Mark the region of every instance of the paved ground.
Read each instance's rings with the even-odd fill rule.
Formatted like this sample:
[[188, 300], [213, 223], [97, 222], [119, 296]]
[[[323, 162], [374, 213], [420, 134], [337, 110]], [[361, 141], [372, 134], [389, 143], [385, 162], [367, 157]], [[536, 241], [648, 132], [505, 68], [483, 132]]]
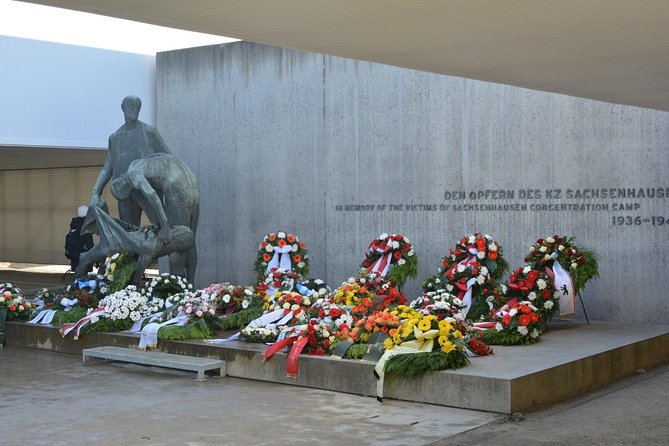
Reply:
[[[600, 390], [541, 411], [514, 418], [496, 414], [388, 400], [379, 405], [373, 398], [232, 378], [211, 378], [203, 383], [196, 383], [192, 374], [158, 371], [140, 367], [105, 363], [83, 366], [79, 356], [5, 347], [0, 353], [0, 446], [25, 445], [273, 445], [277, 444], [360, 445], [575, 445], [669, 445], [669, 363]], [[0, 263], [0, 282], [11, 281], [25, 290], [61, 286], [61, 274], [23, 271], [4, 271]]]

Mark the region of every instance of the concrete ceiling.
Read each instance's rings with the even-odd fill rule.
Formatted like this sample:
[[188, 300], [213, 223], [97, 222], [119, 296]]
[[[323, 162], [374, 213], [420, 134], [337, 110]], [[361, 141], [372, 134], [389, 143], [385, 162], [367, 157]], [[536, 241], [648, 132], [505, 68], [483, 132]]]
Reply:
[[254, 42], [365, 60], [421, 70], [618, 103], [669, 111], [669, 0], [424, 0], [418, 1], [396, 0], [141, 0], [27, 0], [32, 2], [177, 28], [238, 38]]

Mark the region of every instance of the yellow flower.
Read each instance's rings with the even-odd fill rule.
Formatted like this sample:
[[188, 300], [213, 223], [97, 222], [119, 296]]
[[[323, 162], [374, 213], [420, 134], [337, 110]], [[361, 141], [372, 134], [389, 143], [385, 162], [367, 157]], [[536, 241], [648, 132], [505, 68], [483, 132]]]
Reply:
[[440, 333], [445, 335], [449, 333], [452, 329], [452, 325], [447, 321], [442, 319], [439, 323], [439, 325]]
[[396, 344], [400, 344], [402, 338], [399, 331], [400, 330], [396, 331], [392, 337], [394, 343]]
[[445, 353], [448, 353], [454, 350], [455, 350], [455, 346], [449, 341], [448, 341], [441, 346], [441, 350]]
[[425, 318], [424, 317], [418, 324], [418, 328], [423, 331], [426, 331], [430, 329], [431, 327], [431, 322], [429, 319]]
[[388, 350], [392, 349], [394, 345], [393, 341], [389, 338], [386, 338], [384, 342], [384, 347], [387, 351]]
[[463, 337], [462, 333], [458, 330], [455, 330], [453, 334], [455, 338], [461, 339]]
[[440, 337], [439, 335], [438, 341], [439, 345], [443, 347], [446, 343], [449, 343], [448, 338], [447, 336], [441, 335]]

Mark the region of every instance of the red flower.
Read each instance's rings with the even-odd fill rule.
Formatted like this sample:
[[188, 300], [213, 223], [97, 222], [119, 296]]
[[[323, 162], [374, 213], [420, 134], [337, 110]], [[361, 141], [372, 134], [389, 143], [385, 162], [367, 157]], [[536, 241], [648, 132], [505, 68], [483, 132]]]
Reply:
[[528, 326], [529, 325], [531, 321], [531, 317], [529, 315], [525, 314], [524, 314], [520, 316], [519, 317], [519, 321], [520, 325], [524, 326]]
[[301, 260], [302, 259], [300, 254], [295, 254], [293, 257], [293, 259], [294, 261], [299, 263]]
[[330, 308], [329, 311], [329, 316], [334, 319], [338, 318], [341, 314], [340, 310], [337, 308]]
[[546, 300], [550, 299], [552, 294], [550, 290], [548, 289], [544, 289], [541, 293], [542, 298], [543, 298]]
[[398, 298], [400, 294], [398, 290], [395, 288], [391, 288], [389, 291], [389, 297], [393, 300], [397, 299]]
[[503, 316], [502, 321], [503, 324], [507, 326], [511, 323], [512, 319], [512, 317], [511, 316], [507, 314], [508, 315]]
[[398, 260], [402, 258], [403, 256], [400, 250], [396, 250], [393, 255], [394, 259]]
[[488, 257], [492, 260], [496, 260], [498, 258], [498, 254], [497, 251], [492, 251], [492, 250], [488, 252]]
[[264, 253], [263, 255], [263, 259], [265, 262], [269, 262], [270, 261], [272, 256], [268, 253]]
[[406, 252], [410, 251], [412, 249], [412, 245], [408, 243], [407, 243], [403, 245], [403, 250]]
[[484, 251], [485, 251], [487, 243], [486, 242], [485, 238], [481, 237], [476, 240], [476, 242], [477, 250], [481, 252]]
[[539, 276], [539, 272], [535, 270], [532, 270], [527, 273], [527, 278], [532, 282], [536, 282]]
[[530, 317], [533, 323], [534, 322], [538, 322], [539, 320], [540, 319], [538, 314], [536, 313], [532, 313], [531, 312]]

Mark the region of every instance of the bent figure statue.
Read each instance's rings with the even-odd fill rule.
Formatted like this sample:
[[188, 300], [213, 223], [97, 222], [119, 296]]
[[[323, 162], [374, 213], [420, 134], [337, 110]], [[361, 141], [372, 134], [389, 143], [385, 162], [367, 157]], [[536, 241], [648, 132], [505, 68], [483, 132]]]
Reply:
[[90, 250], [80, 255], [80, 263], [75, 272], [77, 277], [85, 275], [88, 268], [94, 263], [104, 261], [107, 257], [119, 252], [129, 252], [138, 256], [138, 269], [133, 278], [132, 283], [138, 284], [145, 270], [152, 260], [155, 260], [162, 256], [169, 255], [171, 260], [170, 265], [171, 273], [179, 276], [186, 277], [186, 266], [194, 241], [194, 235], [192, 230], [186, 226], [176, 225], [171, 227], [169, 233], [170, 243], [166, 243], [153, 231], [136, 230], [128, 232], [107, 213], [95, 206], [94, 211], [101, 241]]
[[[199, 193], [196, 177], [185, 163], [172, 155], [160, 153], [150, 155], [132, 162], [126, 172], [111, 183], [111, 194], [118, 200], [130, 199], [138, 204], [152, 223], [159, 226], [159, 240], [165, 244], [171, 244], [172, 226], [184, 226], [189, 228], [195, 237], [199, 216]], [[186, 258], [186, 277], [189, 281], [193, 281], [197, 263], [197, 253], [194, 241]], [[179, 268], [182, 261], [181, 256], [173, 252], [170, 256], [170, 273], [175, 274], [175, 268]]]

